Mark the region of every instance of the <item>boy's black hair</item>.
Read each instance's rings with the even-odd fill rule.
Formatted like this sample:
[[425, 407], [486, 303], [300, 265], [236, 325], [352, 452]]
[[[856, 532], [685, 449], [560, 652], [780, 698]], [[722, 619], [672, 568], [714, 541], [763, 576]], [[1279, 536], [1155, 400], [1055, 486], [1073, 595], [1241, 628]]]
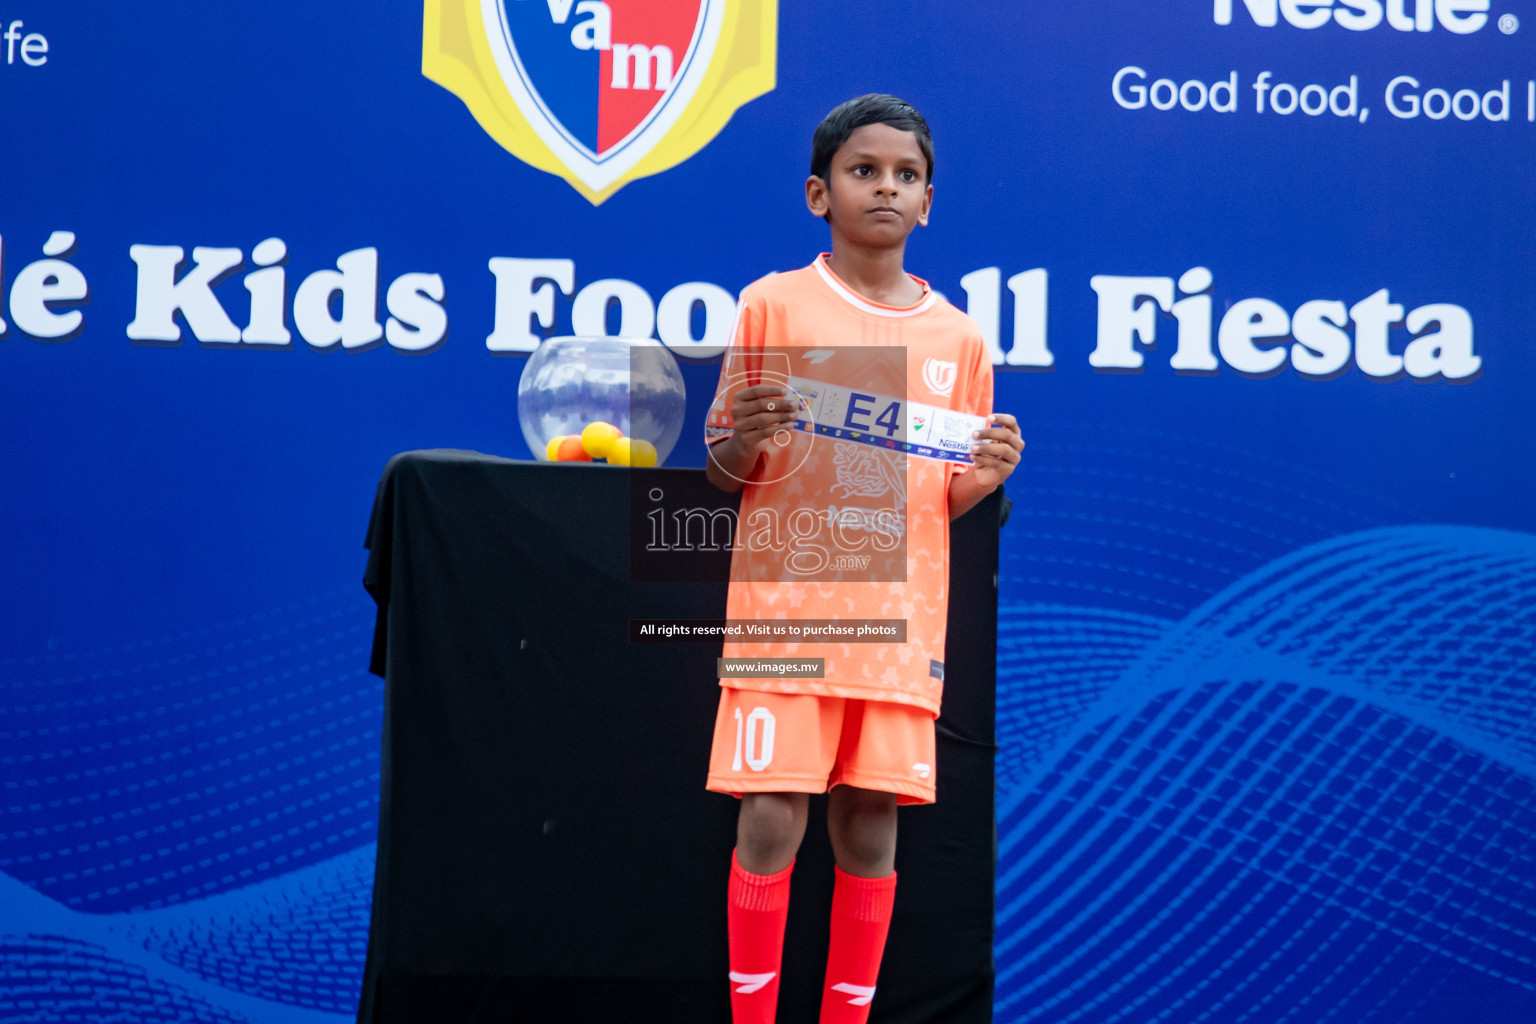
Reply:
[[868, 94], [845, 102], [830, 112], [817, 127], [814, 133], [811, 162], [811, 174], [827, 182], [833, 157], [856, 129], [871, 124], [885, 124], [899, 130], [913, 132], [927, 163], [927, 181], [932, 182], [934, 166], [934, 146], [927, 122], [915, 108], [899, 98], [885, 94]]

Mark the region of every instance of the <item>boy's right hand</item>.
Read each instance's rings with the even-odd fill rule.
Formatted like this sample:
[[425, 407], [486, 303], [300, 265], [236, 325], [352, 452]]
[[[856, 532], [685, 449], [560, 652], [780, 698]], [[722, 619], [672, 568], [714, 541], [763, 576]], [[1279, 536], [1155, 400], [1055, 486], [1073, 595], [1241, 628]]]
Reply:
[[783, 384], [761, 384], [746, 388], [736, 394], [732, 403], [731, 413], [735, 435], [741, 448], [755, 455], [765, 450], [772, 439], [779, 431], [788, 429], [798, 416], [798, 400], [791, 395]]

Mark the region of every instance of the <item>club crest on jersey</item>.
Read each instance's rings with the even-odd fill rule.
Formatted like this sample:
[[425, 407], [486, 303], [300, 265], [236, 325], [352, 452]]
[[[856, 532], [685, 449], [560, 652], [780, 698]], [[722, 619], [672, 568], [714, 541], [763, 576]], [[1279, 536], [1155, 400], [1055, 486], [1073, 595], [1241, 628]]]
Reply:
[[924, 385], [934, 394], [947, 397], [951, 395], [957, 372], [957, 364], [952, 361], [946, 361], [928, 357], [924, 364], [922, 374]]
[[775, 83], [777, 0], [426, 0], [422, 73], [462, 99], [483, 129], [519, 160], [563, 178], [596, 205], [631, 181], [669, 169], [691, 157], [711, 141], [741, 105], [773, 89]]

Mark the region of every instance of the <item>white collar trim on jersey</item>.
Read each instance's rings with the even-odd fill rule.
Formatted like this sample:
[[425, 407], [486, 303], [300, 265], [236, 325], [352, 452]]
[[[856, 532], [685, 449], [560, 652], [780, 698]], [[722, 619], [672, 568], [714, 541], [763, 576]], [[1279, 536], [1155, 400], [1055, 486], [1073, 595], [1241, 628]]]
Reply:
[[918, 315], [925, 312], [933, 306], [937, 297], [923, 282], [924, 298], [916, 305], [904, 308], [896, 308], [870, 303], [847, 288], [830, 270], [825, 264], [826, 254], [820, 254], [813, 265], [823, 280], [836, 294], [859, 310], [875, 315], [889, 317], [906, 317]]

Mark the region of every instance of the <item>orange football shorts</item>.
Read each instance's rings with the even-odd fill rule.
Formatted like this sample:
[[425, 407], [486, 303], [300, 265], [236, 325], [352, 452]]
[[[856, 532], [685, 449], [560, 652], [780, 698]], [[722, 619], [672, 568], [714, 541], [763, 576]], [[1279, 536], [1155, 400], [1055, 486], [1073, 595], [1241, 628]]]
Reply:
[[706, 789], [738, 796], [746, 792], [824, 792], [839, 784], [897, 794], [899, 805], [935, 802], [935, 732], [933, 715], [921, 708], [879, 701], [722, 688]]

